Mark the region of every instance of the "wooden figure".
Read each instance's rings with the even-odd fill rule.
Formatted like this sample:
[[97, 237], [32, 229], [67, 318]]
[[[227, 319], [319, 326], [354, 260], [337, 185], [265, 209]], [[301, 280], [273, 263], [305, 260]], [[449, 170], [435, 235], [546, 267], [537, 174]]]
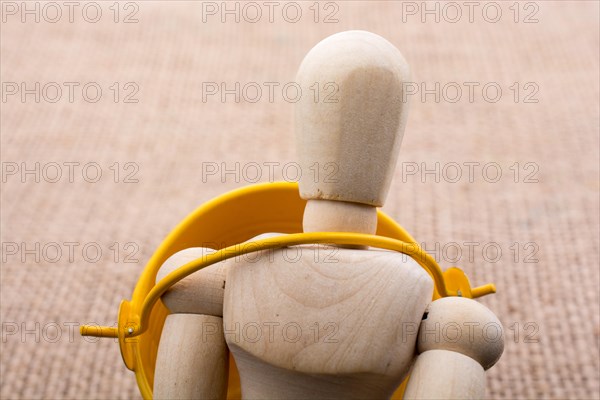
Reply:
[[[467, 298], [447, 297], [432, 302], [433, 280], [414, 260], [400, 253], [380, 249], [303, 245], [234, 258], [212, 265], [183, 279], [161, 297], [171, 313], [164, 324], [155, 370], [154, 391], [155, 399], [226, 398], [228, 357], [231, 351], [238, 367], [243, 399], [389, 398], [412, 369], [405, 398], [481, 398], [484, 393], [484, 371], [497, 361], [503, 350], [502, 327], [495, 315], [481, 304]], [[303, 219], [304, 232], [349, 232], [374, 234], [377, 226], [376, 207], [382, 207], [394, 172], [407, 116], [407, 104], [403, 100], [403, 84], [409, 80], [409, 66], [399, 51], [385, 39], [365, 31], [348, 31], [328, 37], [308, 52], [299, 69], [297, 81], [305, 92], [296, 106], [296, 134], [302, 177], [299, 184], [301, 197], [308, 200]], [[172, 255], [161, 267], [157, 280], [190, 261], [214, 251], [206, 248], [191, 248]], [[307, 94], [312, 85], [335, 87], [335, 93], [326, 101]]]

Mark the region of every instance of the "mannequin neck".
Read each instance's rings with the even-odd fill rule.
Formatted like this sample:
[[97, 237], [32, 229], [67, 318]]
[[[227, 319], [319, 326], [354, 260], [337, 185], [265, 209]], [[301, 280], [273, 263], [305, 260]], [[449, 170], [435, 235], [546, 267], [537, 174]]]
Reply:
[[303, 228], [304, 232], [347, 232], [352, 233], [375, 234], [377, 227], [377, 210], [374, 206], [357, 203], [331, 200], [308, 200], [305, 208], [303, 220]]

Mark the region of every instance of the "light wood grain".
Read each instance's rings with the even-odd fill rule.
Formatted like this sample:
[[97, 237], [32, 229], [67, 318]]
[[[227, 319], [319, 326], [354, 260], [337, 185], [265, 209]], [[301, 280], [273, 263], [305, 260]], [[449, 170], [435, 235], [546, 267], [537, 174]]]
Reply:
[[467, 356], [453, 351], [443, 350], [430, 350], [419, 355], [412, 370], [409, 382], [404, 395], [404, 399], [483, 399], [485, 392], [485, 375], [484, 370], [478, 362]]
[[[174, 313], [187, 313], [223, 316], [223, 298], [226, 279], [227, 263], [218, 263], [207, 267], [193, 274], [178, 282], [161, 297], [162, 301], [169, 310]], [[204, 257], [215, 251], [207, 248], [189, 248], [173, 254], [161, 267], [157, 275], [157, 282], [176, 269], [196, 259]]]
[[303, 228], [304, 232], [351, 232], [372, 234], [376, 234], [377, 222], [377, 212], [376, 208], [369, 205], [339, 201], [317, 200], [308, 200], [305, 209], [303, 219]]
[[[365, 31], [349, 31], [333, 35], [323, 40], [310, 50], [300, 65], [296, 79], [306, 94], [296, 105], [295, 114], [296, 137], [302, 176], [299, 183], [301, 196], [306, 199], [338, 200], [380, 206], [384, 203], [394, 171], [407, 117], [407, 103], [403, 98], [404, 83], [410, 79], [409, 67], [399, 50], [382, 37]], [[331, 93], [331, 98], [310, 96], [316, 84], [322, 92]]]
[[485, 391], [485, 370], [493, 366], [502, 354], [504, 346], [503, 328], [496, 316], [486, 307], [474, 300], [460, 297], [446, 297], [432, 302], [427, 308], [420, 327], [417, 348], [420, 354], [413, 369], [405, 394], [407, 399], [476, 399], [483, 398]]
[[419, 353], [435, 349], [449, 350], [461, 353], [474, 359], [480, 363], [484, 369], [488, 369], [494, 365], [503, 353], [504, 345], [504, 334], [502, 324], [491, 310], [475, 300], [461, 297], [446, 297], [432, 302], [427, 309], [427, 316], [422, 322], [419, 333], [418, 348]]
[[269, 262], [243, 262], [229, 268], [224, 305], [224, 324], [226, 341], [236, 360], [240, 373], [244, 398], [327, 398], [334, 393], [337, 398], [384, 398], [390, 396], [410, 368], [414, 355], [417, 335], [403, 335], [405, 326], [418, 327], [424, 311], [432, 296], [433, 282], [426, 272], [411, 259], [390, 251], [329, 248], [319, 246], [305, 246], [274, 251]]
[[166, 319], [161, 338], [156, 364], [153, 395], [155, 399], [224, 399], [227, 390], [228, 364], [228, 350], [224, 340], [222, 329], [222, 318], [212, 316], [191, 314], [171, 314]]

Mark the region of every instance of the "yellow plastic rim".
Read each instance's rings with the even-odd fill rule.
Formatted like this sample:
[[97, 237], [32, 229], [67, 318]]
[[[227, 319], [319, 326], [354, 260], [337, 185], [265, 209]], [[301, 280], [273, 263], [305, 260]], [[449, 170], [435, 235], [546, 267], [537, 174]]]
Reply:
[[[119, 309], [118, 328], [108, 327], [83, 326], [79, 329], [82, 335], [105, 337], [118, 337], [121, 351], [126, 366], [135, 372], [140, 392], [145, 399], [151, 399], [156, 357], [160, 336], [168, 311], [160, 300], [161, 295], [177, 282], [189, 275], [216, 262], [257, 251], [304, 244], [322, 244], [361, 245], [401, 252], [410, 256], [429, 273], [435, 284], [433, 299], [448, 296], [478, 297], [495, 292], [494, 284], [489, 284], [476, 288], [471, 288], [467, 277], [459, 268], [453, 267], [443, 272], [434, 259], [419, 247], [416, 241], [398, 224], [379, 210], [377, 235], [327, 232], [313, 233], [302, 233], [302, 219], [305, 203], [299, 196], [297, 183], [278, 182], [253, 185], [224, 194], [202, 205], [187, 217], [170, 233], [150, 259], [139, 279], [130, 301], [123, 300]], [[209, 247], [218, 251], [184, 265], [155, 284], [156, 275], [163, 262], [174, 253], [189, 247]], [[228, 398], [240, 398], [239, 380], [234, 361], [231, 357]], [[255, 241], [247, 241], [260, 234], [267, 232], [280, 232], [286, 235]], [[401, 397], [405, 381], [392, 398]]]

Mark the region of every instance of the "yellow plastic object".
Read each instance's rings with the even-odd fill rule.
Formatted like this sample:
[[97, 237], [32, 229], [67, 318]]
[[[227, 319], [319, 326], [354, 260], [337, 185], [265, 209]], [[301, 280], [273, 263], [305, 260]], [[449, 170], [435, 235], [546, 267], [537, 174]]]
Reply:
[[[432, 257], [422, 250], [415, 241], [403, 228], [379, 210], [377, 235], [323, 232], [302, 234], [302, 219], [305, 203], [299, 196], [297, 184], [284, 182], [253, 185], [224, 194], [202, 205], [182, 221], [166, 238], [148, 262], [134, 290], [131, 301], [123, 300], [119, 309], [118, 328], [108, 327], [82, 326], [80, 330], [82, 335], [106, 337], [118, 337], [123, 360], [128, 368], [134, 371], [142, 396], [151, 400], [156, 356], [161, 333], [168, 311], [160, 300], [160, 296], [174, 284], [190, 274], [213, 263], [242, 254], [260, 250], [309, 243], [352, 244], [365, 245], [398, 251], [410, 255], [431, 275], [435, 283], [433, 299], [450, 295], [476, 297], [495, 292], [495, 287], [491, 284], [471, 289], [468, 279], [460, 269], [454, 267], [443, 272]], [[169, 256], [188, 247], [208, 247], [220, 251], [184, 265], [155, 284], [158, 269]], [[234, 362], [231, 357], [228, 398], [240, 398], [239, 377]], [[251, 242], [243, 243], [264, 232], [280, 232], [288, 235]], [[406, 379], [395, 394], [393, 398], [401, 398], [406, 383]]]

